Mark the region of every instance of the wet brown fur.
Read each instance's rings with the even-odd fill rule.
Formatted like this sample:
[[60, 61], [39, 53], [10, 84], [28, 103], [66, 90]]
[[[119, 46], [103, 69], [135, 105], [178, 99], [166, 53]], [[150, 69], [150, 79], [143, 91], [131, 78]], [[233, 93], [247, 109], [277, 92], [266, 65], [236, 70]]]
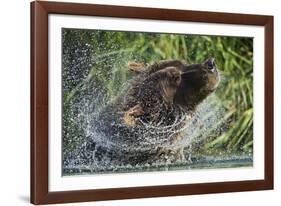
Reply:
[[[150, 148], [147, 145], [147, 151], [138, 152], [134, 151], [134, 147], [142, 147], [141, 136], [146, 129], [145, 125], [169, 127], [177, 118], [187, 118], [176, 126], [175, 130], [179, 130], [184, 127], [188, 120], [187, 117], [193, 113], [197, 105], [216, 89], [219, 79], [219, 75], [214, 63], [213, 59], [209, 59], [203, 63], [188, 65], [182, 61], [174, 60], [163, 61], [147, 66], [142, 63], [129, 62], [128, 67], [129, 71], [137, 75], [128, 83], [128, 87], [114, 100], [106, 106], [100, 113], [96, 122], [99, 133], [103, 134], [104, 138], [108, 141], [112, 142], [111, 153], [111, 159], [126, 159], [126, 156], [131, 158], [127, 161], [133, 161], [137, 163], [143, 160], [152, 159], [163, 157], [167, 159], [172, 156], [174, 160], [184, 159], [183, 148], [178, 148], [173, 151], [173, 146], [184, 138], [184, 134], [180, 132], [173, 134], [154, 134], [153, 128], [151, 132], [151, 138], [162, 138], [165, 143], [172, 146], [168, 148], [161, 145]], [[165, 121], [161, 122], [164, 117]], [[121, 147], [116, 146], [121, 144]]]

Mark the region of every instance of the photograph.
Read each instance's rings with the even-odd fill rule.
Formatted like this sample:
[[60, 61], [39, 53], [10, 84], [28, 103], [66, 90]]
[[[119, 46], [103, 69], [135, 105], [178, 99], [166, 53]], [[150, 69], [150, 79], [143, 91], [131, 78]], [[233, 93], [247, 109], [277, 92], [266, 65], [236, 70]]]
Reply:
[[84, 29], [63, 27], [61, 31], [61, 64], [62, 70], [61, 78], [62, 114], [62, 176], [91, 175], [114, 173], [126, 173], [186, 170], [197, 170], [253, 167], [253, 147], [254, 143], [253, 132], [253, 37], [241, 36], [231, 36], [145, 32], [139, 31], [124, 31]]

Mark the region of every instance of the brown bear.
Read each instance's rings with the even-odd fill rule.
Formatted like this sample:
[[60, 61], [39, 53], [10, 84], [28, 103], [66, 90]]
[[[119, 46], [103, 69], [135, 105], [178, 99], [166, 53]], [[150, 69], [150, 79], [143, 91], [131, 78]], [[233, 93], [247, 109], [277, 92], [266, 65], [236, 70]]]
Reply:
[[92, 136], [93, 152], [93, 157], [95, 161], [101, 161], [108, 160], [111, 165], [114, 161], [118, 164], [129, 164], [133, 165], [165, 160], [173, 161], [184, 160], [183, 149], [184, 145], [181, 145], [181, 141], [185, 138], [185, 127], [192, 114], [195, 110], [197, 105], [216, 89], [220, 80], [219, 74], [213, 57], [201, 63], [188, 65], [182, 61], [174, 60], [167, 60], [147, 66], [141, 63], [132, 62], [128, 64], [128, 69], [135, 74], [124, 91], [101, 110], [92, 123], [95, 129], [95, 133], [99, 138]]

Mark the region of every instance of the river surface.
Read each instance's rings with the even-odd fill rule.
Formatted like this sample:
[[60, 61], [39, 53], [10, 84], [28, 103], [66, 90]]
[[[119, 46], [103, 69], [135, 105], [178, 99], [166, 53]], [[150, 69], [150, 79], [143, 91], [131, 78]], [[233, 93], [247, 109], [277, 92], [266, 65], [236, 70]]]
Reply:
[[141, 172], [164, 171], [188, 170], [210, 169], [231, 168], [249, 167], [253, 167], [253, 161], [252, 156], [244, 155], [243, 156], [221, 157], [208, 156], [203, 158], [193, 158], [188, 162], [184, 162], [169, 164], [145, 165], [140, 165], [134, 166], [128, 165], [118, 166], [114, 166], [104, 169], [98, 168], [91, 166], [80, 165], [72, 166], [67, 166], [63, 168], [63, 175], [67, 176], [78, 175], [100, 174], [111, 173], [120, 173]]

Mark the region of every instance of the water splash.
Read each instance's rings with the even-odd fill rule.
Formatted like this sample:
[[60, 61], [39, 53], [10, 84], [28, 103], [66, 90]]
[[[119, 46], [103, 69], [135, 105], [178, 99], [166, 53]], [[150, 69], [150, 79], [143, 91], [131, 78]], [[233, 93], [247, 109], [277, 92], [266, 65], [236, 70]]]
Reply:
[[[125, 147], [128, 152], [141, 154], [154, 149], [160, 146], [171, 149], [184, 148], [185, 160], [181, 161], [180, 164], [188, 165], [192, 165], [192, 153], [197, 149], [192, 147], [193, 144], [199, 142], [212, 135], [217, 137], [221, 132], [222, 123], [220, 121], [226, 113], [215, 94], [211, 95], [200, 104], [192, 116], [179, 115], [174, 121], [172, 125], [160, 126], [164, 119], [161, 119], [158, 125], [141, 122], [146, 129], [141, 130], [137, 140], [133, 142], [127, 141], [120, 142], [109, 139], [97, 132], [97, 128], [92, 124], [93, 120], [97, 118], [99, 113], [110, 100], [94, 81], [88, 81], [76, 97], [71, 100], [68, 110], [73, 118], [71, 125], [76, 125], [76, 128], [79, 128], [79, 135], [73, 140], [76, 146], [75, 149], [65, 150], [64, 155], [64, 168], [67, 174], [76, 168], [81, 168], [81, 171], [101, 172], [112, 171], [135, 171], [139, 169], [146, 170], [150, 167], [152, 171], [156, 168], [170, 168], [172, 164], [176, 167], [180, 162], [174, 163], [167, 161], [157, 160], [134, 165], [130, 164], [125, 161], [113, 161], [105, 155], [102, 159], [102, 161], [98, 161], [95, 152], [97, 147], [101, 146], [108, 149], [109, 151], [113, 149], [123, 151]], [[172, 145], [168, 142], [169, 138], [161, 138], [161, 134], [172, 136], [179, 132], [184, 132], [184, 138], [176, 144]], [[174, 130], [175, 126], [184, 122], [188, 122], [185, 126], [179, 130]]]

